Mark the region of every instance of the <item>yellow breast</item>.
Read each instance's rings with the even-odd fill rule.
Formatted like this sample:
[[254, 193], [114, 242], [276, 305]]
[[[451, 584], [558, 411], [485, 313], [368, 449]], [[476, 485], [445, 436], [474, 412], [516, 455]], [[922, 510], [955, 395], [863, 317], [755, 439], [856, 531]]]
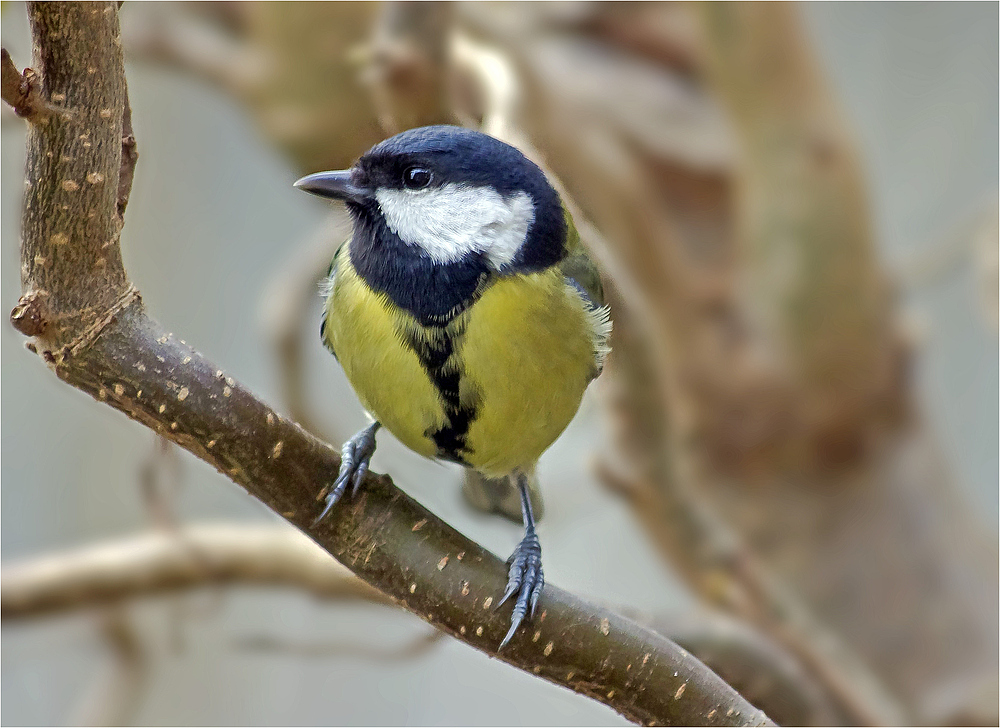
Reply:
[[[595, 371], [593, 326], [581, 297], [556, 270], [501, 278], [491, 285], [469, 309], [442, 328], [426, 328], [384, 296], [373, 291], [354, 270], [345, 247], [337, 261], [332, 291], [328, 299], [324, 333], [364, 406], [401, 441], [415, 451], [429, 457], [450, 457], [441, 446], [459, 442], [458, 459], [488, 475], [500, 475], [533, 465], [570, 422]], [[449, 356], [429, 368], [430, 349]]]

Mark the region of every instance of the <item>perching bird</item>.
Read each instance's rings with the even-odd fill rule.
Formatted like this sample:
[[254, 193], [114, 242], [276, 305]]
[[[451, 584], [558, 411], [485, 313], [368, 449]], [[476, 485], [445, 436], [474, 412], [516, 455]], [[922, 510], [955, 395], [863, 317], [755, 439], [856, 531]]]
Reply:
[[350, 170], [312, 174], [294, 183], [299, 189], [345, 202], [353, 220], [353, 236], [334, 255], [320, 337], [337, 359], [374, 422], [344, 444], [340, 471], [317, 522], [326, 516], [349, 487], [357, 490], [375, 450], [375, 434], [382, 424], [411, 449], [425, 456], [461, 463], [490, 477], [509, 476], [520, 490], [525, 535], [509, 559], [509, 581], [499, 605], [516, 595], [510, 627], [500, 646], [509, 641], [528, 612], [534, 614], [543, 585], [541, 554], [528, 492], [528, 478], [539, 458], [574, 417], [588, 383], [600, 373], [606, 355], [611, 325], [596, 268], [581, 245], [570, 216], [542, 171], [515, 148], [484, 134], [453, 126], [431, 126], [406, 131], [371, 148]]

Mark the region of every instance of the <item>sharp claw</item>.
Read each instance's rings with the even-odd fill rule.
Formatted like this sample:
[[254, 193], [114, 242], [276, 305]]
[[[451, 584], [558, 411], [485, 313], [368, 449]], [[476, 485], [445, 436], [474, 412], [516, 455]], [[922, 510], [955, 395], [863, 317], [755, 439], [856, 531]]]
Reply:
[[504, 594], [495, 607], [494, 611], [504, 604], [510, 597], [517, 592], [520, 586], [520, 581], [516, 582], [508, 582], [506, 590]]
[[502, 650], [505, 645], [507, 645], [519, 627], [523, 618], [523, 614], [515, 613], [512, 617], [511, 625], [508, 631], [498, 647], [498, 651]]
[[540, 576], [538, 582], [531, 593], [529, 615], [532, 620], [534, 618], [544, 582], [544, 577]]
[[324, 508], [320, 515], [312, 522], [312, 526], [314, 527], [320, 523], [329, 513], [332, 509], [336, 502], [336, 500], [330, 497], [328, 497]]
[[341, 451], [341, 463], [339, 471], [331, 489], [326, 498], [326, 503], [321, 515], [314, 520], [312, 525], [315, 526], [321, 522], [341, 499], [349, 483], [352, 487], [351, 494], [356, 494], [368, 470], [369, 461], [375, 450], [375, 434], [380, 426], [377, 422], [358, 433], [345, 443]]
[[358, 467], [356, 472], [353, 477], [352, 482], [352, 496], [356, 495], [367, 471], [368, 471], [368, 461], [362, 461]]

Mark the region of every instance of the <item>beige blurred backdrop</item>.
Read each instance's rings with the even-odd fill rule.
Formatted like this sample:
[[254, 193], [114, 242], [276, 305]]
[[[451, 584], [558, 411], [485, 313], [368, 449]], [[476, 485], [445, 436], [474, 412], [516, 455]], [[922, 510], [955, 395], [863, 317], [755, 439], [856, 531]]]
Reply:
[[[816, 3], [798, 8], [806, 40], [846, 120], [861, 164], [878, 267], [894, 285], [899, 328], [911, 348], [912, 397], [939, 450], [970, 528], [995, 543], [998, 529], [998, 376], [996, 287], [998, 156], [998, 11], [995, 3]], [[413, 616], [387, 607], [324, 602], [291, 590], [219, 587], [130, 603], [124, 609], [140, 644], [125, 720], [140, 724], [499, 724], [620, 725], [623, 719], [597, 703], [523, 674], [446, 637], [408, 655], [395, 653], [421, 641], [432, 629]], [[126, 40], [139, 39], [127, 59], [129, 90], [140, 157], [122, 238], [126, 267], [154, 317], [281, 410], [285, 405], [275, 352], [265, 333], [268, 284], [328, 219], [327, 207], [290, 187], [299, 174], [325, 166], [320, 154], [309, 170], [306, 151], [274, 142], [284, 109], [243, 98], [141, 46], [157, 16], [139, 5], [122, 10]], [[282, 523], [235, 485], [186, 453], [160, 444], [152, 433], [55, 380], [6, 323], [2, 328], [2, 563], [176, 523], [226, 521]], [[585, 598], [645, 616], [697, 612], [699, 602], [623, 499], [595, 474], [595, 459], [614, 459], [616, 433], [607, 413], [610, 384], [595, 382], [571, 426], [539, 466], [546, 513], [540, 528], [547, 579]], [[116, 668], [99, 612], [2, 623], [3, 724], [51, 725], [100, 720]], [[412, 455], [385, 433], [373, 465], [441, 517], [496, 553], [507, 554], [521, 535], [518, 525], [474, 510], [461, 498], [461, 471]], [[344, 438], [364, 423], [364, 415], [339, 368], [314, 335], [307, 338], [302, 366], [315, 427], [332, 438]], [[21, 121], [5, 111], [2, 128], [2, 301], [9, 311], [20, 295], [17, 242], [25, 132]], [[714, 105], [699, 123], [700, 106], [691, 112], [688, 147], [715, 179], [713, 155], [740, 158], [739, 145], [711, 124], [732, 124]], [[935, 705], [907, 706], [918, 719], [965, 715], [957, 705], [989, 690], [960, 675]], [[20, 67], [29, 63], [30, 41], [23, 5], [4, 3], [2, 41]], [[665, 90], [636, 67], [636, 95]], [[304, 311], [306, 330], [318, 332], [319, 294]], [[581, 97], [625, 92], [601, 88], [596, 71]], [[200, 15], [197, 7], [163, 5], [156, 12]], [[673, 181], [682, 191], [707, 182], [694, 174]], [[598, 66], [607, 50], [596, 46], [589, 57]], [[716, 221], [710, 209], [699, 218], [708, 230]], [[260, 56], [241, 68], [251, 79]], [[985, 612], [997, 613], [995, 589]]]

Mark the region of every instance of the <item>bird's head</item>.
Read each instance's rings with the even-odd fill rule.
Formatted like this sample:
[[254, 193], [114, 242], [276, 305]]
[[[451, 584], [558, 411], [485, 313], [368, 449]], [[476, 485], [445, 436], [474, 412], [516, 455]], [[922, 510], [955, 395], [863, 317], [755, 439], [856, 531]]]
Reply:
[[539, 270], [555, 264], [565, 256], [567, 228], [561, 201], [541, 170], [514, 147], [479, 132], [452, 126], [431, 126], [409, 130], [373, 146], [350, 170], [312, 174], [297, 181], [294, 186], [314, 194], [345, 201], [354, 219], [356, 231], [364, 230], [372, 254], [414, 255], [437, 266], [473, 266], [495, 274]]

